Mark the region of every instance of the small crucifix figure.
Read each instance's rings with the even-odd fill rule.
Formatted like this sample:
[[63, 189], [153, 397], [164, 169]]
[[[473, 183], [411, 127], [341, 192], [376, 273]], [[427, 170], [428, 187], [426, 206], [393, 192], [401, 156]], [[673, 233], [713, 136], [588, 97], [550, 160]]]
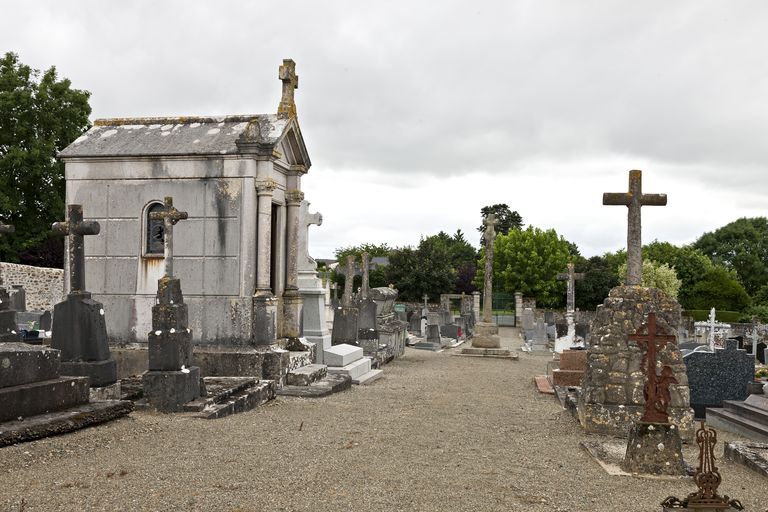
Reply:
[[627, 263], [627, 285], [640, 285], [642, 277], [641, 238], [641, 206], [664, 206], [668, 203], [666, 194], [642, 194], [642, 170], [631, 170], [629, 174], [629, 192], [603, 194], [603, 205], [623, 205], [628, 207]]
[[492, 286], [493, 264], [493, 252], [494, 240], [496, 235], [495, 231], [495, 227], [498, 222], [496, 218], [495, 214], [489, 214], [482, 220], [486, 228], [484, 233], [485, 247], [485, 268], [484, 283], [483, 306], [483, 323], [492, 323]]
[[62, 222], [57, 222], [52, 225], [52, 230], [55, 234], [69, 236], [69, 261], [70, 283], [70, 293], [80, 293], [86, 291], [85, 282], [85, 267], [84, 236], [91, 235], [97, 235], [100, 231], [100, 226], [98, 222], [94, 221], [83, 221], [83, 209], [82, 205], [76, 204], [71, 204], [66, 207], [68, 212], [67, 219], [69, 220]]
[[161, 211], [149, 213], [152, 220], [162, 220], [164, 227], [164, 249], [165, 271], [165, 277], [173, 278], [173, 227], [178, 221], [188, 219], [188, 213], [177, 210], [173, 205], [173, 198], [167, 195], [164, 202], [165, 208]]
[[291, 59], [284, 59], [282, 64], [279, 69], [279, 78], [282, 82], [282, 94], [281, 101], [278, 107], [278, 115], [285, 115], [289, 117], [296, 117], [296, 108], [294, 100], [294, 90], [298, 88], [298, 77], [295, 72], [295, 62]]
[[344, 307], [349, 307], [352, 305], [353, 283], [354, 276], [356, 275], [354, 263], [354, 255], [347, 255], [346, 268], [345, 267], [343, 274], [345, 278], [344, 287], [344, 293], [342, 299], [342, 303]]
[[651, 423], [669, 423], [667, 410], [670, 400], [669, 384], [677, 383], [671, 367], [664, 365], [661, 375], [657, 375], [657, 353], [665, 348], [668, 343], [675, 343], [677, 338], [673, 335], [658, 333], [655, 313], [651, 311], [648, 315], [647, 324], [640, 326], [636, 334], [628, 336], [628, 340], [636, 342], [641, 349], [645, 349], [643, 363], [646, 368], [647, 379], [644, 392], [645, 398], [645, 408], [641, 421]]
[[567, 272], [557, 274], [557, 280], [563, 280], [567, 281], [567, 307], [566, 309], [567, 313], [575, 313], [575, 281], [585, 278], [583, 273], [575, 273], [574, 270], [575, 265], [571, 261], [567, 265]]

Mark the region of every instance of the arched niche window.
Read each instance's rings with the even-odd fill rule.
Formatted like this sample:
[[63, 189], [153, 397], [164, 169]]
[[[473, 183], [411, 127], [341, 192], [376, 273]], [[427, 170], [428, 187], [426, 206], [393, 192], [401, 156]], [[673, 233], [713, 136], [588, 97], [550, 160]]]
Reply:
[[145, 239], [146, 249], [145, 253], [148, 255], [164, 255], [164, 225], [163, 220], [156, 220], [151, 218], [151, 213], [163, 211], [164, 207], [163, 203], [156, 202], [149, 205], [146, 210], [145, 217], [146, 235]]

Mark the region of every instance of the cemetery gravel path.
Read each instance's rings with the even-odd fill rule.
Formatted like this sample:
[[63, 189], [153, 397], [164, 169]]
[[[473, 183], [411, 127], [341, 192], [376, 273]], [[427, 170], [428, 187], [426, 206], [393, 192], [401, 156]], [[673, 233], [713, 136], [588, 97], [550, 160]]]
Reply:
[[[664, 481], [609, 476], [579, 448], [578, 442], [588, 438], [552, 397], [537, 394], [531, 378], [544, 371], [548, 357], [522, 354], [519, 361], [455, 357], [448, 351], [439, 354], [408, 349], [405, 356], [385, 367], [385, 376], [377, 382], [322, 399], [281, 398], [250, 412], [212, 421], [139, 412], [116, 422], [66, 435], [0, 449], [0, 510], [5, 511], [417, 511], [659, 511], [659, 504], [667, 495], [686, 496], [694, 487], [690, 480]], [[719, 460], [724, 480], [720, 492], [741, 499], [748, 511], [767, 510], [766, 480], [741, 467]], [[515, 329], [501, 330], [506, 344], [518, 346]], [[722, 441], [735, 437], [722, 433], [716, 452], [722, 454]], [[693, 461], [694, 449], [688, 446], [686, 454]]]

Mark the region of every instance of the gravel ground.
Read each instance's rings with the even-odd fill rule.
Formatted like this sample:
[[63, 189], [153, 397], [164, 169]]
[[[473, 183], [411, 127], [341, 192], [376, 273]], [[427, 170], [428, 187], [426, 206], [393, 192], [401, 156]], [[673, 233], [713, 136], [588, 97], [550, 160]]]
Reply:
[[[408, 349], [405, 356], [385, 367], [385, 376], [377, 382], [322, 399], [279, 398], [251, 412], [209, 421], [179, 416], [136, 412], [127, 418], [76, 433], [0, 449], [0, 510], [5, 511], [359, 511], [589, 511], [605, 509], [628, 511], [660, 511], [659, 503], [670, 494], [683, 498], [695, 488], [691, 480], [665, 481], [609, 476], [578, 447], [579, 440], [602, 438], [586, 435], [551, 396], [539, 395], [532, 384], [533, 375], [543, 373], [548, 357], [522, 354], [519, 361], [453, 357], [450, 350], [439, 354]], [[767, 481], [751, 471], [721, 460], [722, 493], [741, 499], [748, 511], [768, 510]], [[519, 346], [514, 329], [501, 329], [506, 344]], [[722, 454], [723, 441], [738, 438], [722, 432], [715, 453]], [[695, 462], [696, 447], [688, 446], [685, 457]]]

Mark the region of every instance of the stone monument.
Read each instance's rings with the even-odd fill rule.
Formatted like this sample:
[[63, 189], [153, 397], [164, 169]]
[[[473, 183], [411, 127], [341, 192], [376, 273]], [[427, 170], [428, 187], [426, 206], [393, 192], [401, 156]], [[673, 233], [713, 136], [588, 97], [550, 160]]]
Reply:
[[173, 227], [177, 222], [188, 218], [188, 214], [175, 208], [171, 197], [166, 197], [162, 211], [152, 213], [152, 219], [163, 221], [165, 275], [158, 280], [157, 303], [152, 308], [152, 332], [148, 334], [149, 350], [149, 366], [142, 379], [144, 395], [150, 406], [164, 412], [180, 411], [184, 404], [200, 396], [200, 368], [191, 366], [192, 356], [192, 335], [188, 325], [188, 309], [184, 302], [179, 279], [173, 276]]
[[667, 410], [671, 400], [669, 386], [678, 383], [673, 374], [671, 366], [662, 366], [661, 374], [657, 374], [657, 350], [663, 350], [665, 346], [676, 342], [676, 336], [659, 332], [656, 323], [656, 314], [652, 311], [648, 316], [647, 324], [641, 326], [637, 333], [629, 336], [629, 340], [637, 343], [638, 347], [645, 349], [642, 366], [647, 376], [644, 391], [644, 405], [643, 416], [630, 430], [625, 457], [622, 467], [626, 472], [660, 475], [686, 475], [686, 470], [682, 454], [682, 442], [677, 427], [669, 422]]
[[336, 308], [334, 315], [332, 333], [332, 345], [345, 344], [350, 344], [357, 345], [358, 327], [358, 320], [359, 310], [354, 306], [353, 295], [353, 280], [356, 273], [354, 262], [354, 256], [348, 254], [345, 268], [342, 274], [345, 276], [344, 291], [342, 299], [342, 305]]
[[[3, 286], [2, 275], [0, 275], [0, 343], [5, 342], [22, 342], [21, 334], [18, 331], [16, 310], [11, 307], [11, 301], [9, 293]], [[4, 224], [0, 222], [0, 234], [14, 233], [15, 229], [13, 225]]]
[[68, 236], [68, 260], [70, 279], [70, 289], [66, 299], [54, 306], [51, 347], [61, 351], [61, 374], [75, 376], [88, 376], [92, 387], [102, 387], [115, 383], [117, 379], [116, 364], [109, 351], [103, 305], [91, 298], [91, 294], [86, 291], [85, 278], [84, 236], [100, 234], [99, 222], [83, 220], [83, 207], [78, 204], [71, 204], [67, 206], [68, 214], [68, 221], [54, 223], [52, 229], [55, 234]]
[[482, 221], [486, 227], [484, 235], [485, 247], [485, 272], [484, 281], [482, 321], [475, 324], [475, 330], [472, 340], [472, 346], [476, 348], [500, 348], [500, 338], [498, 334], [498, 326], [493, 322], [492, 315], [492, 289], [493, 267], [493, 247], [495, 236], [495, 226], [497, 222], [494, 214], [490, 214]]
[[556, 340], [555, 347], [555, 352], [559, 353], [574, 346], [576, 341], [575, 322], [575, 281], [580, 280], [584, 278], [584, 274], [574, 272], [574, 263], [570, 262], [567, 265], [567, 271], [557, 275], [557, 280], [563, 280], [567, 282], [567, 299], [566, 310], [567, 334], [562, 338]]

